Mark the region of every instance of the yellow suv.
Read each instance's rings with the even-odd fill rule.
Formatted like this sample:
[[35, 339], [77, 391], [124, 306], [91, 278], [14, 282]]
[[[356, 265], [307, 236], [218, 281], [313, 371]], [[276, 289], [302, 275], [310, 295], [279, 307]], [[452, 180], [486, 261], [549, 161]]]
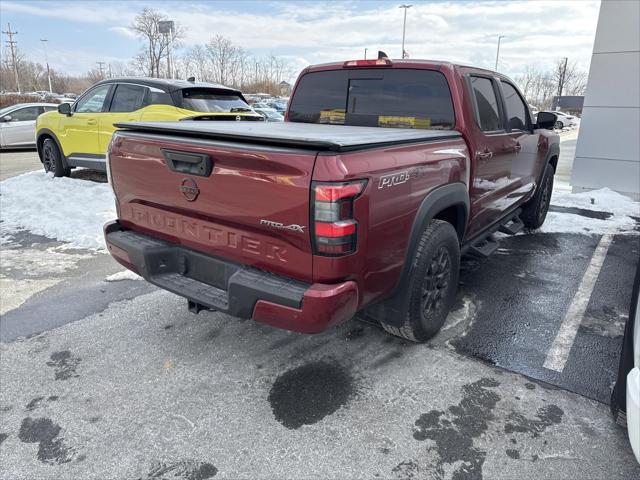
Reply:
[[175, 121], [188, 119], [214, 121], [263, 121], [263, 117], [252, 110], [240, 91], [220, 85], [207, 83], [198, 83], [189, 81], [141, 78], [109, 79], [97, 83], [80, 96], [73, 104], [60, 104], [58, 109], [38, 116], [36, 127], [36, 143], [39, 156], [45, 170], [59, 177], [69, 175], [71, 168], [84, 167], [105, 171], [105, 154], [115, 128], [113, 123], [133, 121]]

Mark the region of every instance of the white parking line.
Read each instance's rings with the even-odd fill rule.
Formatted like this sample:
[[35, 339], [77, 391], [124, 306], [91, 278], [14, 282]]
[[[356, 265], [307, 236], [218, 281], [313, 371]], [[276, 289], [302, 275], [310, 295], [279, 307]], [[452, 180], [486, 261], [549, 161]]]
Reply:
[[579, 327], [587, 307], [596, 282], [610, 246], [613, 239], [613, 234], [604, 234], [601, 238], [596, 248], [572, 302], [571, 303], [553, 343], [547, 354], [544, 364], [545, 368], [561, 372], [563, 371]]

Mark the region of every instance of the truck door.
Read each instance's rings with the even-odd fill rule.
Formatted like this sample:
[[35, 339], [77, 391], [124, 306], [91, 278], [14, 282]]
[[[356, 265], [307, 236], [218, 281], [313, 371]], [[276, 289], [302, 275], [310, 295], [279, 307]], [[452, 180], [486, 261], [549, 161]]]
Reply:
[[511, 178], [517, 188], [510, 193], [510, 197], [519, 201], [534, 191], [537, 180], [535, 173], [541, 171], [537, 163], [545, 158], [538, 159], [538, 135], [534, 133], [528, 107], [516, 88], [509, 82], [501, 79], [500, 83], [506, 120], [506, 127], [509, 133], [508, 148], [512, 156]]
[[514, 153], [513, 140], [505, 128], [503, 108], [497, 83], [493, 77], [475, 74], [467, 77], [472, 96], [477, 128], [473, 129], [470, 140], [471, 154], [475, 156], [470, 187], [472, 218], [469, 228], [469, 237], [474, 235], [498, 220], [515, 200], [510, 197], [510, 193], [517, 188], [517, 182], [512, 175]]

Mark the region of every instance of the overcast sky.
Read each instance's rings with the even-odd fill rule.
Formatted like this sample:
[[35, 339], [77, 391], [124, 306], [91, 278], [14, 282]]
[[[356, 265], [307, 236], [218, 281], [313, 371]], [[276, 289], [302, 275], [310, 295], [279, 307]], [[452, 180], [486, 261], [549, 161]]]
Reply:
[[[290, 58], [298, 68], [315, 63], [362, 58], [367, 47], [370, 55], [380, 49], [393, 58], [401, 57], [402, 10], [397, 7], [402, 2], [376, 1], [180, 1], [15, 1], [1, 0], [0, 7], [2, 30], [10, 23], [19, 47], [29, 59], [44, 62], [41, 38], [48, 38], [49, 62], [57, 70], [73, 74], [83, 73], [96, 66], [96, 61], [126, 61], [138, 52], [142, 44], [127, 27], [139, 11], [146, 6], [162, 12], [182, 25], [186, 34], [182, 41], [183, 47], [206, 42], [212, 35], [221, 34], [256, 55], [273, 54]], [[499, 70], [513, 76], [520, 74], [528, 63], [547, 68], [558, 58], [565, 57], [577, 62], [584, 71], [588, 70], [598, 16], [599, 1], [578, 0], [554, 1], [415, 1], [407, 16], [406, 49], [410, 57], [457, 61], [493, 69], [498, 35], [507, 36], [502, 41]], [[6, 35], [1, 35], [4, 55]]]

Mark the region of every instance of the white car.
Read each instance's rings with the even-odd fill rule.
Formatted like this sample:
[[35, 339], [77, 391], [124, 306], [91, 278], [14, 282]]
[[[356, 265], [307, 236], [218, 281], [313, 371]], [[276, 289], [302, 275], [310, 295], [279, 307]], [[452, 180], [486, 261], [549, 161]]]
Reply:
[[4, 108], [0, 110], [0, 149], [11, 148], [29, 148], [35, 146], [35, 126], [37, 117], [41, 114], [58, 108], [58, 104], [46, 103], [23, 103]]
[[549, 111], [549, 113], [553, 113], [557, 116], [557, 120], [554, 128], [558, 129], [562, 129], [568, 127], [577, 126], [579, 123], [579, 118], [563, 112], [559, 111]]
[[258, 113], [264, 117], [266, 122], [280, 122], [284, 121], [284, 116], [274, 109], [273, 108], [257, 107], [252, 108]]
[[611, 410], [617, 423], [627, 428], [630, 443], [636, 459], [640, 462], [640, 266], [639, 264], [634, 282], [630, 312], [625, 329], [619, 367], [618, 377], [612, 393], [610, 405]]

